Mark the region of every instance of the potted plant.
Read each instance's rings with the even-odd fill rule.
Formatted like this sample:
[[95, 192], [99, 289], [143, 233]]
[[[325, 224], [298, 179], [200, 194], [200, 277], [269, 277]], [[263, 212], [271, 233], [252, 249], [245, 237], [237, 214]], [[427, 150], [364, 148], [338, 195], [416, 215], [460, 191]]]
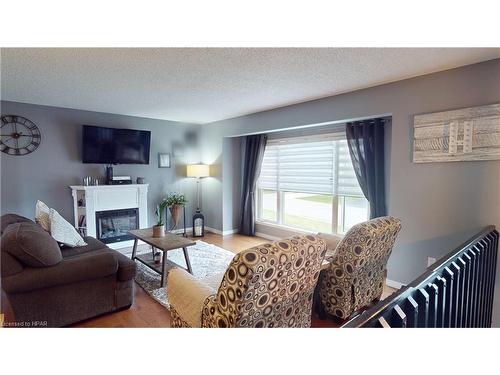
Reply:
[[161, 237], [165, 236], [165, 227], [163, 219], [164, 217], [165, 208], [167, 207], [167, 203], [165, 199], [163, 199], [157, 206], [155, 211], [156, 217], [156, 224], [153, 228], [153, 237]]
[[172, 218], [172, 226], [171, 231], [176, 230], [180, 219], [181, 209], [184, 205], [188, 202], [184, 194], [176, 193], [169, 193], [164, 200], [166, 203], [166, 207], [168, 207], [170, 211]]

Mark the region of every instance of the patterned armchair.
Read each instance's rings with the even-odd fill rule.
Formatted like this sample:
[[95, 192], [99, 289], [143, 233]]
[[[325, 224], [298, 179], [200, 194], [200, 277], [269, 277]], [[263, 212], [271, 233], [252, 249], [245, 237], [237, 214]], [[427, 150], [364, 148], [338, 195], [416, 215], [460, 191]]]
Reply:
[[347, 319], [353, 313], [381, 298], [385, 282], [387, 263], [397, 236], [401, 228], [401, 223], [399, 219], [389, 216], [378, 218], [356, 225], [349, 230], [343, 238], [338, 240], [338, 244], [333, 252], [331, 248], [328, 249], [327, 259], [330, 263], [329, 267], [322, 271], [318, 287], [322, 311], [340, 319]]
[[313, 294], [320, 272], [321, 265], [326, 252], [326, 244], [321, 238], [311, 235], [294, 237], [272, 243], [260, 245], [246, 250], [236, 255], [223, 275], [202, 280], [198, 280], [182, 269], [174, 269], [169, 272], [167, 284], [173, 327], [310, 327], [311, 321]]

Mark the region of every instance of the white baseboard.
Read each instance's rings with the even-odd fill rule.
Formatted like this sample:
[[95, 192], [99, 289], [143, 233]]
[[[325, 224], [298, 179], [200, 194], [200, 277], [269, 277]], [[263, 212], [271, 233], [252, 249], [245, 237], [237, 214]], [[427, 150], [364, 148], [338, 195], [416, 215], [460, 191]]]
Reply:
[[256, 231], [255, 236], [267, 239], [274, 241], [277, 241], [282, 239], [282, 238], [259, 232], [257, 232]]
[[400, 282], [388, 279], [386, 279], [386, 285], [392, 288], [396, 289], [400, 289], [405, 286], [407, 285]]
[[210, 232], [224, 236], [230, 235], [233, 234], [238, 233], [238, 229], [234, 229], [222, 231], [219, 230], [214, 228], [205, 226], [205, 229]]
[[[178, 234], [183, 233], [184, 231], [184, 229], [176, 229], [178, 230], [171, 231], [171, 233]], [[186, 233], [190, 233], [191, 232], [192, 234], [192, 230], [193, 228], [191, 227], [186, 227], [188, 228], [184, 228], [186, 229]]]

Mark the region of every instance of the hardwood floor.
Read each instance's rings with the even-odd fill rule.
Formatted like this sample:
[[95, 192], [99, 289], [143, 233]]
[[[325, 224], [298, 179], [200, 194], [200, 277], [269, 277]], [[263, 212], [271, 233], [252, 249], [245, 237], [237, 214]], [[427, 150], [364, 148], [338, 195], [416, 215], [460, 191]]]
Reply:
[[72, 327], [85, 327], [108, 328], [149, 328], [170, 327], [171, 320], [169, 311], [163, 306], [157, 302], [139, 286], [135, 284], [135, 299], [134, 303], [129, 309], [104, 315], [99, 317], [90, 319], [73, 325]]
[[[135, 291], [135, 300], [133, 305], [130, 309], [105, 315], [76, 324], [73, 327], [145, 327], [170, 327], [171, 320], [169, 311], [148, 295], [141, 287], [136, 284]], [[244, 236], [237, 234], [224, 237], [213, 233], [207, 233], [202, 240], [236, 253], [265, 242], [270, 242], [264, 238]], [[338, 327], [338, 323], [328, 320], [321, 320], [313, 313], [312, 327]], [[383, 298], [393, 293], [394, 289], [387, 287], [384, 291]]]

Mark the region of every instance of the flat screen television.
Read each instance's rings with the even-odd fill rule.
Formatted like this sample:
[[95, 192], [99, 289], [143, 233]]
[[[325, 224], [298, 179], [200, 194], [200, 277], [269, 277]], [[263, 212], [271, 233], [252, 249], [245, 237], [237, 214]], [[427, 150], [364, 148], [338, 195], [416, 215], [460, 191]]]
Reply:
[[116, 164], [149, 164], [150, 149], [151, 131], [111, 128], [83, 125], [83, 136], [82, 159], [83, 163]]

